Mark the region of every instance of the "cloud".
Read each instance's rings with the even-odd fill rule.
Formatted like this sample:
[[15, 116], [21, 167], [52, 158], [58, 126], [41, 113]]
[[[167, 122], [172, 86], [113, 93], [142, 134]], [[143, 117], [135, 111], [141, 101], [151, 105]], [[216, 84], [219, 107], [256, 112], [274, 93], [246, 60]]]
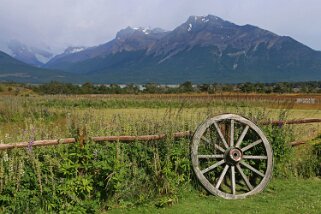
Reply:
[[271, 31], [281, 35], [288, 35], [313, 48], [321, 50], [321, 25], [320, 21], [321, 1], [317, 0], [272, 0], [268, 1], [262, 0], [201, 0], [197, 1], [191, 0], [108, 0], [0, 0], [0, 25], [1, 29], [0, 40], [0, 46], [12, 39], [18, 40], [29, 45], [40, 47], [49, 46], [56, 52], [60, 52], [68, 46], [75, 46], [79, 45], [92, 46], [106, 42], [114, 38], [117, 31], [128, 26], [142, 26], [159, 27], [170, 30], [182, 23], [191, 15], [202, 15], [213, 14], [238, 24], [252, 24]]

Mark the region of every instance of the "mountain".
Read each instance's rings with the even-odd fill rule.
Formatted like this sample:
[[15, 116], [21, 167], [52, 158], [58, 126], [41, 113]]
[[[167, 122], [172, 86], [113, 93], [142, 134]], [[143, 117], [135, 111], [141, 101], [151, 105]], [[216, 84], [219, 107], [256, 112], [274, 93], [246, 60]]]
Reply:
[[[100, 60], [111, 55], [114, 55], [118, 53], [127, 53], [145, 50], [152, 46], [157, 40], [163, 37], [166, 33], [165, 31], [159, 28], [154, 29], [144, 28], [134, 28], [128, 27], [122, 30], [117, 33], [116, 38], [111, 41], [104, 44], [98, 46], [85, 49], [81, 51], [68, 53], [68, 49], [62, 54], [55, 57], [47, 63], [44, 67], [48, 68], [52, 68], [59, 69], [74, 73], [87, 73], [91, 69], [91, 60], [96, 61], [96, 59]], [[98, 67], [94, 66], [92, 69], [99, 71], [101, 68], [97, 65]], [[105, 66], [103, 61], [102, 69]], [[80, 62], [81, 66], [76, 65]], [[88, 64], [82, 63], [88, 61]]]
[[17, 59], [27, 64], [39, 67], [43, 65], [49, 61], [53, 56], [53, 54], [47, 50], [37, 48], [33, 47], [29, 47], [26, 45], [18, 41], [14, 40], [12, 40], [7, 44], [8, 54]]
[[280, 36], [255, 26], [249, 25], [240, 26], [212, 15], [206, 16], [192, 16], [184, 23], [173, 30], [168, 32], [159, 29], [133, 28], [129, 27], [118, 32], [115, 39], [107, 43], [51, 60], [45, 66], [49, 68], [60, 69], [67, 72], [85, 74], [88, 81], [103, 83], [144, 83], [148, 82], [169, 83], [177, 83], [189, 80], [196, 83], [211, 82], [225, 82], [229, 83], [252, 81], [267, 82], [321, 80], [321, 52], [314, 50], [287, 36]]
[[[51, 70], [35, 67], [22, 62], [16, 59], [1, 51], [0, 52], [0, 81], [3, 82], [11, 82], [11, 81], [15, 82], [38, 83], [48, 82], [52, 80], [70, 82], [75, 80], [72, 74], [61, 71]], [[81, 82], [80, 76], [78, 78]]]
[[[55, 56], [45, 65], [42, 67], [55, 67], [56, 64], [61, 63], [67, 59], [71, 60], [70, 57], [71, 56], [76, 53], [83, 51], [87, 48], [85, 47], [68, 47], [64, 52]], [[56, 69], [64, 69], [64, 67], [62, 66], [56, 66]]]

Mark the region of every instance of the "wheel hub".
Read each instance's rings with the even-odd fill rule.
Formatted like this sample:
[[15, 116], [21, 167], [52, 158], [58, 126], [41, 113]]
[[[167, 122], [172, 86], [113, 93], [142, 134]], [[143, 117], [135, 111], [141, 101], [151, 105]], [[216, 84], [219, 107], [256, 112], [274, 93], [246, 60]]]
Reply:
[[224, 156], [225, 158], [225, 162], [226, 160], [227, 164], [231, 165], [235, 165], [240, 161], [242, 160], [243, 154], [243, 152], [238, 148], [235, 147], [231, 148], [227, 149], [227, 150]]

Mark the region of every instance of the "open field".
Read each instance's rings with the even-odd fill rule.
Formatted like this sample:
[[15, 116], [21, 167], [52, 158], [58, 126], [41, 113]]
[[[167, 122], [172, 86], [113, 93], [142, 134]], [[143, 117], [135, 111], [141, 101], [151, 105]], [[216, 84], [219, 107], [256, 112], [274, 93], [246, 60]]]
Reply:
[[[33, 96], [29, 97], [5, 96], [0, 96], [0, 114], [1, 128], [0, 137], [3, 139], [5, 135], [14, 136], [10, 138], [10, 142], [17, 142], [24, 139], [18, 137], [16, 131], [20, 129], [23, 130], [31, 126], [35, 128], [44, 129], [49, 126], [58, 129], [55, 134], [51, 129], [52, 137], [68, 137], [67, 129], [68, 121], [72, 119], [75, 123], [81, 124], [86, 120], [87, 127], [93, 135], [130, 134], [138, 135], [143, 134], [157, 134], [154, 130], [150, 130], [145, 127], [135, 133], [113, 133], [112, 127], [108, 127], [111, 120], [116, 117], [121, 118], [123, 124], [117, 124], [120, 126], [127, 124], [140, 122], [143, 127], [145, 119], [149, 124], [160, 123], [165, 117], [172, 117], [175, 131], [195, 130], [196, 126], [206, 118], [215, 115], [223, 113], [234, 113], [246, 116], [257, 122], [262, 121], [280, 119], [279, 117], [283, 117], [287, 119], [321, 118], [321, 95], [263, 95], [247, 94], [231, 95], [227, 94], [217, 95], [190, 94], [182, 95], [84, 95], [64, 96], [60, 95], [52, 96]], [[321, 130], [319, 124], [305, 124], [294, 126], [300, 130], [304, 130], [305, 134], [298, 133], [299, 140], [303, 140], [310, 139], [317, 136]], [[314, 99], [314, 103], [297, 103], [297, 99], [308, 99]], [[14, 133], [9, 132], [14, 129]], [[161, 127], [158, 131], [162, 132]]]
[[[0, 143], [30, 142], [29, 148], [0, 151], [0, 212], [21, 212], [27, 210], [31, 212], [56, 212], [61, 209], [71, 212], [77, 210], [84, 213], [102, 211], [112, 208], [112, 212], [123, 212], [123, 209], [113, 209], [119, 207], [141, 207], [136, 210], [128, 210], [134, 212], [171, 212], [175, 213], [190, 204], [192, 210], [197, 208], [198, 204], [208, 213], [217, 207], [227, 213], [242, 204], [247, 208], [242, 211], [246, 213], [249, 207], [253, 207], [257, 213], [268, 208], [270, 203], [283, 208], [285, 213], [290, 212], [290, 208], [281, 204], [280, 200], [296, 205], [298, 213], [314, 213], [313, 207], [319, 210], [317, 192], [321, 192], [319, 176], [321, 172], [315, 147], [321, 142], [321, 123], [294, 125], [287, 125], [283, 127], [261, 126], [275, 150], [276, 162], [274, 173], [275, 179], [264, 193], [246, 200], [232, 202], [232, 208], [227, 208], [230, 202], [214, 197], [200, 197], [191, 170], [189, 152], [189, 139], [175, 140], [169, 137], [164, 140], [159, 141], [124, 143], [93, 143], [89, 137], [97, 136], [124, 135], [171, 134], [178, 131], [194, 131], [197, 126], [208, 117], [222, 113], [234, 113], [242, 115], [258, 123], [267, 120], [312, 118], [321, 118], [321, 95], [283, 95], [229, 94], [214, 95], [196, 94], [166, 95], [121, 95], [41, 96], [33, 94], [28, 96], [1, 95], [0, 100]], [[85, 131], [84, 144], [64, 145], [32, 148], [32, 142], [41, 139], [56, 139], [72, 137], [79, 139], [80, 133]], [[170, 208], [155, 210], [151, 204], [158, 204], [164, 197], [173, 201], [174, 205]], [[286, 148], [287, 143], [295, 141], [307, 141], [306, 145], [293, 149]], [[307, 191], [306, 201], [296, 195], [301, 188]]]

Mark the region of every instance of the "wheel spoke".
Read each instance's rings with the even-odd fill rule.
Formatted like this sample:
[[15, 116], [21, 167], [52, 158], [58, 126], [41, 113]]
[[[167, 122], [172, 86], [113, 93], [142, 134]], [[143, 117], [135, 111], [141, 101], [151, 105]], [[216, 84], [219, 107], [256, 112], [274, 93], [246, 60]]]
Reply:
[[227, 172], [229, 168], [229, 165], [226, 164], [224, 169], [223, 170], [223, 171], [220, 176], [220, 177], [215, 187], [215, 188], [219, 189], [220, 186], [225, 176], [225, 175]]
[[202, 135], [201, 139], [210, 144], [211, 144], [211, 141], [205, 137], [203, 136]]
[[249, 169], [262, 177], [266, 176], [261, 172], [256, 169], [250, 165], [244, 162], [245, 161], [240, 161], [241, 164]]
[[266, 159], [269, 157], [265, 156], [257, 156], [247, 155], [243, 155], [243, 159]]
[[231, 182], [232, 194], [235, 195], [236, 193], [236, 189], [235, 191], [236, 187], [235, 174], [235, 166], [231, 166]]
[[249, 127], [247, 124], [243, 131], [238, 140], [235, 146], [235, 147], [239, 147], [243, 140], [248, 131]]
[[216, 130], [218, 133], [223, 143], [226, 148], [230, 148], [229, 147], [221, 131], [221, 130], [218, 125], [217, 122], [214, 122], [214, 127], [215, 125]]
[[207, 168], [202, 170], [201, 172], [204, 174], [208, 172], [221, 165], [225, 163], [225, 160], [224, 159], [214, 164]]
[[[215, 143], [214, 145], [216, 149], [217, 149], [223, 153], [225, 153], [225, 149], [224, 149]], [[210, 144], [211, 144], [211, 141], [206, 138], [207, 137], [202, 136], [201, 139], [205, 141]]]
[[200, 159], [220, 159], [224, 158], [224, 155], [222, 154], [220, 155], [198, 155], [197, 157]]
[[230, 135], [230, 146], [233, 147], [234, 145], [234, 121], [232, 118], [231, 120]]
[[241, 149], [242, 151], [243, 152], [244, 152], [249, 149], [261, 143], [263, 141], [260, 139], [252, 143]]
[[225, 150], [221, 147], [219, 145], [215, 144], [215, 148], [217, 149], [223, 153], [225, 153]]
[[250, 191], [254, 190], [253, 189], [253, 187], [244, 173], [239, 164], [237, 164], [236, 167], [240, 173], [242, 177]]

